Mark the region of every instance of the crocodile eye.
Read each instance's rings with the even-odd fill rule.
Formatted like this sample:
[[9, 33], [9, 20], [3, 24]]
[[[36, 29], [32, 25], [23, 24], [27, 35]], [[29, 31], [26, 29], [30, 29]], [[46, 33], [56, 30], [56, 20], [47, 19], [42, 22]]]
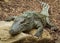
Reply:
[[28, 24], [29, 23], [29, 19], [27, 18], [19, 22], [22, 24]]
[[25, 21], [26, 20], [22, 20], [21, 22], [20, 20], [20, 23], [24, 23]]

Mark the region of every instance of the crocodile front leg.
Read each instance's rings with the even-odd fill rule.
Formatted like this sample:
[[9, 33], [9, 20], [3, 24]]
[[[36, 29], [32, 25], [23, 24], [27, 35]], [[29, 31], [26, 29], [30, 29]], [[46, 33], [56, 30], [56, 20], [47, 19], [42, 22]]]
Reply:
[[38, 30], [37, 31], [35, 35], [36, 36], [38, 36], [36, 37], [42, 36], [43, 30], [43, 26], [41, 22], [39, 21], [35, 21], [36, 26]]

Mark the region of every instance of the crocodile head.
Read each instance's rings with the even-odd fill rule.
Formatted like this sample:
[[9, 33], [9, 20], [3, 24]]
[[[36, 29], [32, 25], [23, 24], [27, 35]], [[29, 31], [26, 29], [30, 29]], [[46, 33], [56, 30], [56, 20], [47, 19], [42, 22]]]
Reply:
[[23, 25], [25, 18], [21, 17], [19, 17], [15, 19], [13, 24], [12, 25], [12, 26], [9, 32], [11, 35], [15, 35], [21, 32], [22, 32], [23, 28]]

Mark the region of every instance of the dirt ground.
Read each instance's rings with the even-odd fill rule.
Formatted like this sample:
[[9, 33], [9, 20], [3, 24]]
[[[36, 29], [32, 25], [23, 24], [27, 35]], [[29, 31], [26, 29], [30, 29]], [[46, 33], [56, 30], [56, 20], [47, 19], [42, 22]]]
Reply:
[[[35, 0], [0, 0], [0, 21], [3, 20], [7, 19], [6, 18], [6, 17], [11, 16], [17, 15], [17, 16], [21, 14], [19, 13], [24, 13], [22, 12], [29, 10], [33, 10], [38, 12], [41, 11], [41, 7], [42, 8], [39, 2]], [[53, 37], [55, 41], [56, 39], [56, 43], [60, 43], [59, 41], [60, 39], [59, 35], [60, 37], [60, 0], [38, 0], [41, 1], [48, 3], [50, 6], [49, 13], [52, 18], [53, 22], [55, 23], [59, 30], [55, 32], [50, 32], [52, 31], [48, 30], [51, 34]]]

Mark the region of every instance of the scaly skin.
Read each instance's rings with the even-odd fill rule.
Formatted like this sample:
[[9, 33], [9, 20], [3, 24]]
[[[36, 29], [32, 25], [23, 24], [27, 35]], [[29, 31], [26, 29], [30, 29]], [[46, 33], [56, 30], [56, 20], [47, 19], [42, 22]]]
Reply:
[[[35, 35], [36, 36], [38, 37], [41, 36], [42, 32], [43, 32], [43, 28], [46, 26], [51, 27], [52, 28], [53, 26], [55, 30], [55, 25], [54, 27], [53, 23], [50, 22], [49, 17], [48, 8], [49, 10], [49, 5], [43, 2], [41, 3], [43, 6], [43, 7], [42, 11], [37, 13], [38, 12], [32, 11], [27, 11], [25, 12], [21, 15], [17, 17], [12, 17], [8, 20], [10, 20], [14, 18], [15, 18], [15, 19], [10, 31], [8, 32], [12, 35], [15, 35], [24, 31], [28, 31], [34, 28], [35, 26], [37, 29], [37, 31]], [[47, 24], [48, 24], [48, 25], [47, 26]]]

